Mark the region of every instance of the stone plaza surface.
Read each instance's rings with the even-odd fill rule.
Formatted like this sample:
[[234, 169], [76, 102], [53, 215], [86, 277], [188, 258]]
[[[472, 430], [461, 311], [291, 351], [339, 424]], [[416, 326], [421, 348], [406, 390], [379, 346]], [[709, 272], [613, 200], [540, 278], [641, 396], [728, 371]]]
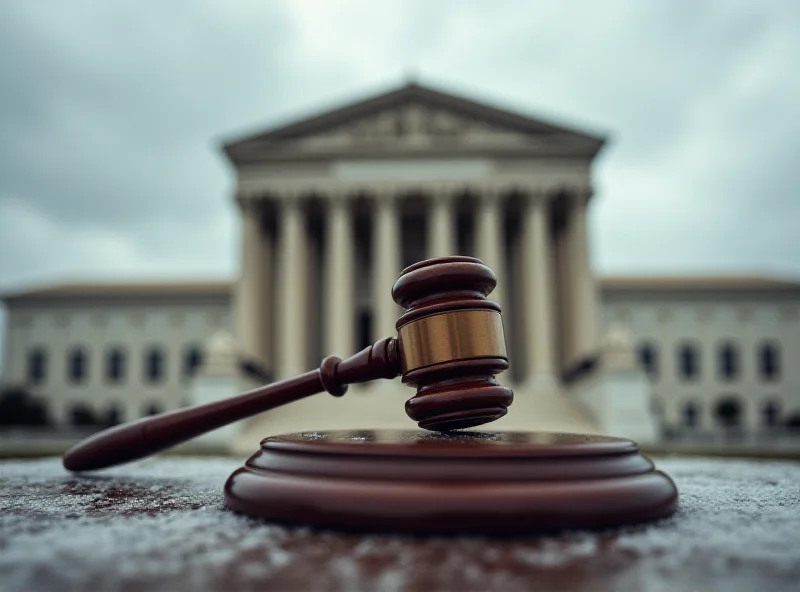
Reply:
[[680, 508], [672, 517], [653, 524], [599, 532], [571, 532], [558, 535], [511, 538], [455, 537], [410, 537], [346, 534], [278, 526], [231, 513], [223, 505], [222, 484], [241, 463], [240, 459], [165, 456], [86, 476], [69, 475], [56, 459], [0, 462], [0, 591], [37, 590], [367, 590], [529, 590], [622, 591], [797, 590], [800, 582], [800, 463], [792, 462], [682, 458], [658, 458], [656, 465], [673, 477], [680, 491]]

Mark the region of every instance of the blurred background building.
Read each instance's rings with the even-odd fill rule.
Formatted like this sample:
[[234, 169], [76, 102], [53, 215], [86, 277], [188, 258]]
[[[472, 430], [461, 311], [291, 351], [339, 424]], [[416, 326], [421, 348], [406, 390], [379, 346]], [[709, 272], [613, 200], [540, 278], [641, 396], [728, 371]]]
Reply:
[[[203, 368], [215, 344], [230, 344], [235, 359], [223, 397], [260, 382], [287, 377], [316, 366], [326, 354], [348, 355], [393, 332], [399, 310], [389, 295], [401, 268], [428, 257], [456, 254], [475, 255], [496, 271], [500, 283], [492, 296], [502, 304], [512, 369], [499, 378], [515, 390], [515, 403], [496, 429], [574, 430], [625, 435], [650, 444], [676, 447], [721, 440], [757, 447], [773, 446], [800, 423], [800, 328], [800, 282], [753, 276], [596, 277], [591, 268], [587, 210], [594, 203], [592, 165], [605, 139], [410, 82], [401, 88], [225, 144], [224, 149], [236, 177], [235, 199], [242, 219], [240, 274], [235, 281], [63, 284], [5, 294], [8, 313], [3, 383], [38, 396], [56, 425], [110, 424], [202, 401]], [[225, 434], [224, 441], [247, 450], [266, 434], [320, 428], [408, 427], [402, 404], [413, 392], [394, 382], [358, 387], [340, 401], [321, 395], [254, 419]]]

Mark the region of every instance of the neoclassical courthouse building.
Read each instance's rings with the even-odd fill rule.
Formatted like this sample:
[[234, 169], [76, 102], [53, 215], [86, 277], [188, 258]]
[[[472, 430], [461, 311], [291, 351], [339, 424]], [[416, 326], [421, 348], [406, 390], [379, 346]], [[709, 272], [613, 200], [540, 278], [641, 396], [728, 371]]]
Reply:
[[[76, 404], [126, 420], [194, 402], [193, 387], [214, 344], [227, 343], [249, 370], [238, 378], [237, 388], [252, 384], [253, 376], [277, 380], [315, 367], [326, 354], [348, 355], [395, 331], [399, 311], [389, 293], [402, 268], [425, 258], [453, 254], [476, 255], [495, 271], [500, 283], [491, 297], [502, 305], [511, 369], [499, 378], [515, 389], [515, 403], [496, 427], [621, 432], [648, 440], [670, 433], [708, 432], [731, 427], [753, 432], [774, 430], [800, 414], [800, 282], [754, 277], [594, 277], [586, 221], [592, 202], [592, 166], [604, 139], [411, 83], [402, 88], [224, 145], [224, 151], [235, 172], [235, 197], [242, 220], [240, 277], [234, 282], [62, 284], [4, 295], [8, 316], [3, 383], [24, 386], [45, 399], [56, 422], [70, 423]], [[237, 433], [249, 441], [273, 432], [327, 427], [410, 426], [402, 404], [413, 392], [397, 383], [383, 383], [357, 388], [340, 400], [321, 395], [248, 421]]]

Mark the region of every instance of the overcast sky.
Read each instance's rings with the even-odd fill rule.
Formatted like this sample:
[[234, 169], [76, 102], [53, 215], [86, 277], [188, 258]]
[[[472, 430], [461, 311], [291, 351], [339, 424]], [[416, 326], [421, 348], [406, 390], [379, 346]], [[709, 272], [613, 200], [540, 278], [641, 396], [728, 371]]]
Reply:
[[80, 278], [230, 276], [237, 266], [237, 222], [231, 196], [232, 174], [218, 147], [222, 140], [403, 84], [411, 72], [421, 83], [611, 136], [595, 170], [597, 192], [591, 220], [593, 266], [601, 273], [751, 272], [800, 276], [800, 2], [589, 1], [581, 2], [424, 1], [148, 2], [6, 0], [0, 3], [0, 290]]

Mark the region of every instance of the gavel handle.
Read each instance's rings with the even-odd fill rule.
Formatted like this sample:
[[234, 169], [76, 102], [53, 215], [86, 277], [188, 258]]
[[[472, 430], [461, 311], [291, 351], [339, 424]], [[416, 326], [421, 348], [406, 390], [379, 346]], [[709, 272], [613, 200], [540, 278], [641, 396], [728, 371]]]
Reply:
[[320, 392], [326, 391], [335, 396], [343, 396], [349, 384], [383, 378], [393, 378], [399, 374], [400, 367], [395, 338], [385, 338], [346, 360], [331, 356], [325, 359], [319, 369], [291, 378], [257, 388], [235, 397], [190, 408], [177, 410], [119, 425], [97, 433], [80, 442], [66, 452], [63, 458], [63, 466], [70, 471], [88, 471], [101, 469], [143, 458], [172, 447], [198, 436], [237, 421]]

